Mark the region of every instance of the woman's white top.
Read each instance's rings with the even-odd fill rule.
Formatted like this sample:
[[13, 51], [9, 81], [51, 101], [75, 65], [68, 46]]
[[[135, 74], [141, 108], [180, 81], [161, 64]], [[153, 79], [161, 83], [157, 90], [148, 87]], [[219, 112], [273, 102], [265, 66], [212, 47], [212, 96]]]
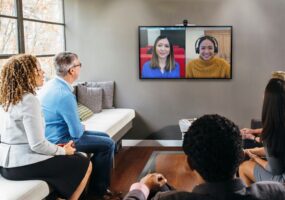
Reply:
[[44, 121], [42, 115], [40, 104], [37, 98], [33, 94], [29, 93], [24, 95], [22, 101], [15, 105], [10, 105], [8, 112], [4, 111], [0, 104], [0, 141], [1, 139], [0, 148], [0, 166], [5, 168], [9, 168], [23, 166], [39, 162], [50, 158], [55, 155], [65, 155], [65, 151], [63, 148], [51, 143], [45, 139], [44, 132], [45, 128]]

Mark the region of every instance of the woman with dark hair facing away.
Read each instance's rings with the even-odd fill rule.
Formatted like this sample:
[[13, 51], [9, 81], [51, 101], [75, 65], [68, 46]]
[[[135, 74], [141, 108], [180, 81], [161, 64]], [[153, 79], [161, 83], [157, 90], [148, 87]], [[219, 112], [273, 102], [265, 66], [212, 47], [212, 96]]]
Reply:
[[230, 67], [229, 63], [225, 60], [221, 58], [215, 56], [218, 52], [218, 43], [216, 39], [214, 37], [206, 35], [201, 37], [196, 40], [195, 45], [195, 50], [196, 54], [199, 54], [199, 58], [191, 60], [187, 65], [186, 68], [186, 78], [230, 78]]
[[[242, 135], [243, 139], [251, 140], [255, 142], [260, 142], [260, 138], [259, 137], [262, 132], [262, 128], [253, 129], [249, 128], [244, 128], [240, 130]], [[283, 71], [275, 71], [273, 72], [272, 73], [272, 78], [274, 78], [285, 79], [285, 72]]]
[[86, 185], [92, 169], [92, 166], [88, 159], [75, 153], [73, 146], [73, 140], [62, 147], [53, 144], [47, 141], [44, 136], [44, 126], [40, 104], [35, 95], [37, 88], [43, 85], [44, 79], [44, 74], [38, 61], [35, 56], [22, 54], [10, 58], [1, 70], [0, 87], [0, 112], [1, 118], [0, 131], [1, 135], [0, 152], [0, 159], [1, 175], [5, 178], [11, 180], [42, 180], [47, 182], [55, 191], [59, 197], [74, 200], [79, 198]]
[[[262, 113], [262, 125], [261, 142], [263, 143], [263, 147], [250, 149], [245, 150], [246, 155], [248, 155], [251, 159], [242, 163], [239, 169], [239, 174], [241, 178], [245, 181], [247, 185], [251, 184], [252, 182], [265, 181], [275, 181], [285, 183], [285, 150], [284, 146], [285, 138], [285, 76], [277, 78], [272, 78], [266, 86], [263, 104]], [[266, 160], [263, 159], [265, 156]]]
[[180, 76], [180, 67], [178, 63], [174, 61], [174, 55], [173, 46], [169, 39], [165, 36], [160, 35], [155, 41], [152, 53], [152, 57], [150, 61], [148, 61], [143, 65], [142, 74], [142, 78], [179, 78]]

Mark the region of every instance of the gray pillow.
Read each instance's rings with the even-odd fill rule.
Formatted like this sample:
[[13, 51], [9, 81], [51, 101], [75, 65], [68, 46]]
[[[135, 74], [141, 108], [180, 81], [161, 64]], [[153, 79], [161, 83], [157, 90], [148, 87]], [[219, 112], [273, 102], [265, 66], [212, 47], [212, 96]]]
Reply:
[[82, 85], [78, 85], [77, 88], [78, 102], [84, 105], [94, 112], [95, 113], [101, 112], [102, 110], [102, 88], [92, 87], [87, 87]]
[[114, 82], [112, 81], [107, 81], [103, 82], [85, 82], [84, 85], [88, 87], [98, 88], [102, 88], [103, 90], [103, 100], [102, 105], [103, 109], [106, 109], [113, 108], [113, 104], [114, 88]]

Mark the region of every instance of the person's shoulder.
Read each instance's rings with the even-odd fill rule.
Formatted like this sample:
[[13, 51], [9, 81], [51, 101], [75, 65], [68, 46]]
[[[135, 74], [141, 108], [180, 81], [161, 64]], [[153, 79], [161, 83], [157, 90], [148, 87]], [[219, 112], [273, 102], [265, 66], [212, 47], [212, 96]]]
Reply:
[[175, 67], [178, 68], [180, 67], [180, 64], [179, 63], [175, 61]]
[[65, 86], [67, 84], [59, 77], [54, 77], [53, 79], [49, 80], [46, 84], [47, 86], [55, 88], [60, 88]]
[[36, 96], [34, 94], [30, 93], [27, 93], [23, 95], [22, 102], [27, 103], [31, 103], [38, 102], [38, 100]]
[[61, 87], [60, 86], [57, 82], [56, 78], [52, 78], [54, 79], [49, 80], [45, 83], [44, 84], [42, 88], [40, 89], [39, 94], [42, 95], [47, 95], [49, 94], [57, 91], [57, 88]]
[[193, 59], [189, 61], [186, 66], [186, 73], [188, 73], [194, 69], [192, 68], [195, 68], [198, 64], [199, 60], [198, 62], [199, 59]]
[[229, 65], [228, 61], [223, 58], [217, 57], [215, 57], [215, 60], [220, 63], [224, 65]]
[[34, 94], [30, 93], [26, 93], [23, 97], [20, 106], [21, 104], [21, 108], [24, 110], [28, 109], [33, 108], [31, 111], [36, 111], [34, 110], [38, 107], [40, 107], [40, 103], [38, 99]]
[[150, 60], [148, 61], [143, 64], [143, 68], [150, 68], [151, 62]]
[[50, 86], [56, 83], [57, 79], [55, 78], [53, 78], [49, 80], [45, 83], [44, 88], [46, 86]]
[[152, 77], [154, 72], [152, 68], [151, 67], [151, 63], [152, 62], [148, 61], [145, 63], [144, 64], [142, 68], [142, 77], [145, 78], [150, 78]]
[[66, 97], [64, 96], [73, 96], [73, 94], [68, 87], [68, 85], [58, 78], [55, 78], [53, 79], [48, 82], [47, 83], [47, 87], [52, 91], [58, 95]]
[[200, 61], [200, 58], [197, 58], [190, 60], [187, 65], [194, 65], [192, 64], [196, 63]]

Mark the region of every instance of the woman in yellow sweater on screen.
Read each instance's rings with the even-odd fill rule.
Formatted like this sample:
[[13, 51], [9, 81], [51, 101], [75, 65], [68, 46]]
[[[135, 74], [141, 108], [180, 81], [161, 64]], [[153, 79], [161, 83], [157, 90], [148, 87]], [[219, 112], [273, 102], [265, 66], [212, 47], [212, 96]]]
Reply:
[[225, 60], [221, 58], [215, 56], [218, 52], [218, 43], [216, 39], [214, 37], [210, 36], [203, 36], [199, 38], [198, 38], [195, 43], [195, 50], [198, 55], [199, 53], [199, 58], [192, 60], [187, 64], [186, 69], [186, 78], [230, 78], [230, 67], [229, 63]]

